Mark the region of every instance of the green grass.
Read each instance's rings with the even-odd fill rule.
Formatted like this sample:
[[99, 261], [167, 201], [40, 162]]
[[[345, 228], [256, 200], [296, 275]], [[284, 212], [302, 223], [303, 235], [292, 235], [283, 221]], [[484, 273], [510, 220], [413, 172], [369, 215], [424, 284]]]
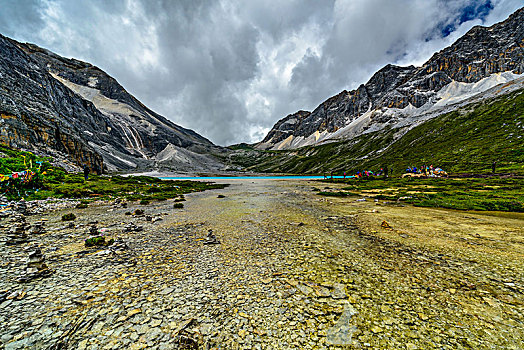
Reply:
[[[524, 174], [524, 90], [491, 100], [464, 107], [457, 111], [434, 118], [408, 131], [400, 129], [387, 129], [377, 132], [362, 135], [349, 141], [332, 143], [319, 146], [311, 146], [289, 151], [251, 151], [237, 154], [233, 161], [249, 170], [264, 172], [273, 172], [321, 174], [333, 172], [340, 175], [345, 171], [349, 174], [364, 170], [371, 170], [375, 171], [384, 166], [393, 167], [395, 175], [399, 175], [410, 165], [421, 166], [425, 164], [440, 167], [450, 173], [491, 173], [491, 163], [497, 161], [496, 172]], [[400, 132], [406, 132], [401, 138], [394, 137]]]
[[492, 178], [462, 178], [458, 179], [448, 178], [379, 178], [370, 180], [364, 179], [329, 180], [330, 184], [334, 182], [348, 184], [339, 192], [320, 192], [319, 195], [344, 196], [355, 195], [359, 194], [387, 201], [397, 201], [423, 207], [436, 207], [452, 209], [490, 211], [524, 212], [524, 178]]
[[[22, 198], [29, 200], [45, 199], [50, 197], [55, 198], [85, 198], [89, 200], [98, 199], [108, 199], [118, 197], [133, 201], [139, 200], [144, 204], [154, 200], [158, 201], [176, 198], [182, 202], [184, 193], [197, 192], [212, 189], [222, 189], [228, 185], [191, 181], [184, 181], [162, 180], [154, 177], [138, 176], [125, 177], [119, 176], [103, 176], [91, 175], [88, 181], [84, 180], [83, 174], [76, 174], [68, 173], [61, 168], [51, 166], [46, 158], [37, 157], [31, 153], [14, 150], [0, 145], [0, 169], [4, 169], [1, 173], [7, 175], [15, 171], [22, 171], [28, 169], [30, 163], [34, 164], [32, 169], [36, 172], [36, 161], [42, 161], [42, 167], [32, 181], [25, 183], [11, 179], [7, 181], [0, 182], [0, 195], [5, 195], [11, 200], [16, 200]], [[83, 201], [84, 206], [89, 202]]]
[[13, 172], [18, 172], [26, 170], [32, 166], [32, 168], [37, 168], [38, 166], [37, 162], [43, 162], [42, 166], [43, 170], [50, 168], [49, 162], [49, 158], [40, 157], [33, 154], [33, 153], [17, 150], [12, 149], [5, 146], [0, 145], [0, 174], [4, 174], [7, 175]]
[[154, 177], [138, 176], [123, 177], [121, 176], [102, 176], [92, 175], [88, 181], [84, 181], [82, 174], [66, 174], [62, 180], [44, 181], [43, 189], [38, 192], [34, 192], [29, 195], [27, 199], [39, 199], [48, 197], [65, 198], [86, 198], [107, 199], [117, 197], [124, 198], [131, 201], [135, 201], [139, 200], [144, 205], [152, 201], [160, 201], [180, 197], [186, 193], [197, 192], [212, 189], [222, 189], [227, 185], [192, 181], [184, 181], [162, 180]]

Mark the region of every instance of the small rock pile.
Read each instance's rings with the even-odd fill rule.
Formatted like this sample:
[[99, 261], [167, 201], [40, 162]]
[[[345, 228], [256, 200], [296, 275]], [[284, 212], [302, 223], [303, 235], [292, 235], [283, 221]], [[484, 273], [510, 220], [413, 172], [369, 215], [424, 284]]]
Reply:
[[32, 224], [30, 229], [29, 232], [30, 234], [35, 235], [42, 234], [46, 232], [45, 226], [45, 222], [41, 220], [42, 221], [38, 221]]
[[28, 209], [26, 201], [23, 199], [20, 200], [20, 201], [16, 203], [14, 207], [16, 212], [23, 215], [27, 215], [27, 209]]
[[122, 253], [129, 248], [122, 238], [117, 238], [112, 245], [111, 245], [109, 249], [115, 253]]
[[92, 236], [98, 236], [99, 234], [99, 230], [96, 224], [94, 224], [90, 226], [88, 230], [88, 234]]
[[6, 196], [0, 196], [0, 218], [2, 217], [6, 217], [10, 215], [10, 204]]
[[214, 234], [211, 228], [210, 230], [209, 228], [206, 241], [203, 242], [203, 244], [220, 244], [220, 243]]
[[130, 223], [126, 225], [123, 230], [123, 233], [127, 233], [138, 232], [143, 231], [143, 227], [141, 226], [137, 226], [137, 225], [133, 223]]
[[11, 217], [9, 228], [7, 232], [5, 243], [7, 245], [13, 245], [22, 244], [28, 242], [26, 231], [29, 225], [27, 223], [24, 215], [16, 214]]
[[22, 275], [18, 278], [18, 282], [27, 282], [33, 279], [50, 275], [52, 271], [48, 269], [47, 265], [45, 263], [45, 257], [42, 253], [40, 248], [36, 247], [31, 249], [33, 250], [28, 255], [26, 267]]
[[120, 198], [117, 198], [113, 203], [113, 208], [127, 208], [128, 204], [128, 203], [124, 201]]
[[158, 216], [154, 216], [146, 215], [145, 218], [146, 221], [154, 223], [155, 222], [163, 220], [162, 218]]

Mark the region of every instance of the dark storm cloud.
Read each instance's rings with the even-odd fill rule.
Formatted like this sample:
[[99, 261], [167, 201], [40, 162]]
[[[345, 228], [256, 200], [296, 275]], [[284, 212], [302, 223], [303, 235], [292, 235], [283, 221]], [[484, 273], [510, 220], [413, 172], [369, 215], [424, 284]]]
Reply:
[[522, 5], [520, 0], [499, 0], [483, 1], [461, 0], [332, 0], [245, 1], [237, 0], [208, 1], [100, 0], [86, 1], [48, 0], [0, 0], [0, 32], [19, 40], [33, 42], [65, 56], [86, 60], [100, 67], [119, 80], [122, 85], [148, 106], [184, 127], [191, 128], [219, 144], [258, 141], [279, 118], [300, 109], [311, 109], [330, 96], [344, 89], [351, 89], [366, 81], [372, 73], [386, 63], [421, 64], [434, 52], [450, 44], [475, 24], [491, 24], [503, 19]]

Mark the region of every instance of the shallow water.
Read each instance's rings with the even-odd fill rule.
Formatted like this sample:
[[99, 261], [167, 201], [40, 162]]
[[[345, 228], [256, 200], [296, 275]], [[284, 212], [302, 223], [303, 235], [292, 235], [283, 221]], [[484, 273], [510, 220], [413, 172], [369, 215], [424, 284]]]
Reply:
[[[172, 180], [200, 180], [204, 181], [223, 180], [309, 180], [324, 179], [324, 176], [221, 176], [217, 177], [160, 177], [161, 179]], [[343, 176], [332, 176], [336, 179], [340, 179], [344, 178]], [[352, 178], [355, 176], [346, 176], [345, 178]]]

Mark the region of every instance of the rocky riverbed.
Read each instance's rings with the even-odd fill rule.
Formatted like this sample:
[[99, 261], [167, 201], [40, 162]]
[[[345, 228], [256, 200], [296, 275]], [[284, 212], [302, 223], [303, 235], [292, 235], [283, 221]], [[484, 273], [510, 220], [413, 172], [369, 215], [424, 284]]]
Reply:
[[[174, 209], [172, 201], [156, 202], [146, 205], [100, 202], [83, 209], [73, 209], [64, 204], [25, 218], [28, 224], [43, 223], [45, 229], [27, 234], [27, 242], [2, 246], [0, 253], [0, 349], [324, 349], [331, 348], [418, 349], [497, 348], [520, 349], [524, 341], [523, 291], [524, 263], [524, 216], [517, 214], [503, 216], [398, 206], [394, 203], [318, 197], [312, 189], [319, 183], [302, 181], [232, 180], [229, 188], [188, 195], [183, 209]], [[110, 247], [86, 248], [84, 243], [93, 229], [116, 242]], [[50, 270], [26, 282], [19, 280], [30, 267], [29, 255]], [[61, 221], [62, 216], [73, 211], [77, 218], [70, 222]], [[4, 217], [0, 222], [8, 232], [10, 217]]]

